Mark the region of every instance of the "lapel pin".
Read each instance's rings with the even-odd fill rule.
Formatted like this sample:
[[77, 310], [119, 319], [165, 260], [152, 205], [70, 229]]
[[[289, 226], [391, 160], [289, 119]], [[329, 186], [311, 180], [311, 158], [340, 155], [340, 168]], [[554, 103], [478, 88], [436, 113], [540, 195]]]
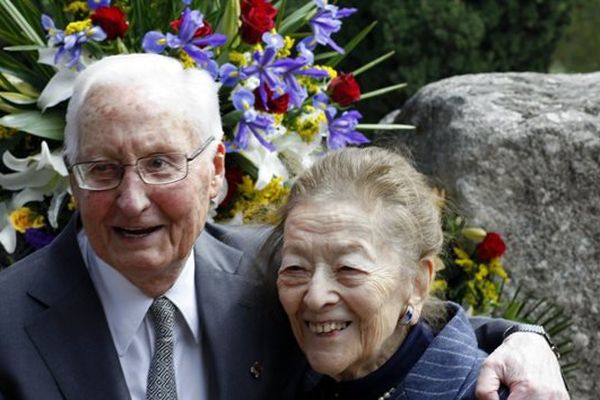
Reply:
[[250, 368], [250, 373], [252, 377], [256, 379], [260, 378], [263, 368], [262, 364], [260, 362], [256, 361]]

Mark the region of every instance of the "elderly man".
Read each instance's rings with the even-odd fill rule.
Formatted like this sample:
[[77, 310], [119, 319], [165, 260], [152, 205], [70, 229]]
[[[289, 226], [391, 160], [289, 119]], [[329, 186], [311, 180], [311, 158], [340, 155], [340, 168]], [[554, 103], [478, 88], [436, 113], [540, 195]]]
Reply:
[[[246, 399], [291, 398], [306, 365], [293, 340], [274, 291], [274, 270], [255, 259], [264, 234], [205, 223], [210, 201], [217, 196], [224, 179], [224, 150], [218, 104], [217, 85], [202, 70], [184, 70], [176, 59], [146, 54], [108, 57], [86, 69], [78, 79], [68, 108], [65, 138], [65, 155], [79, 212], [52, 244], [0, 274], [0, 399]], [[483, 369], [479, 393], [493, 393], [499, 379], [528, 399], [532, 391], [540, 398], [566, 398], [556, 360], [543, 338], [536, 334], [511, 335]], [[480, 331], [485, 345], [500, 342], [505, 323], [489, 320]], [[531, 358], [528, 364], [505, 361]]]

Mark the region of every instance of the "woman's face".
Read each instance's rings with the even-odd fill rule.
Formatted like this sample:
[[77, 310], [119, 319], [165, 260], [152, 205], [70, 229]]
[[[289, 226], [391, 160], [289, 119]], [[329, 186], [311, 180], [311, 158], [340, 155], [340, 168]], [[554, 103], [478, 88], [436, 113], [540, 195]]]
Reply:
[[402, 328], [398, 325], [398, 321], [412, 295], [414, 278], [402, 264], [402, 257], [380, 239], [372, 227], [378, 222], [372, 214], [353, 204], [304, 202], [295, 207], [289, 214], [285, 224], [283, 254], [277, 283], [280, 300], [290, 320], [294, 334], [314, 370], [340, 380], [356, 379], [377, 369], [397, 350], [402, 339]]

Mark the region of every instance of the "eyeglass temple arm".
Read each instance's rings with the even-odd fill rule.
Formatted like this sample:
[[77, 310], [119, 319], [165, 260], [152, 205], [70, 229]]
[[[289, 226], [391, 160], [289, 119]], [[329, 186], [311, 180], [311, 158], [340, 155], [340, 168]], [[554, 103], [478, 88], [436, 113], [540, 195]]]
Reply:
[[191, 161], [197, 157], [199, 155], [215, 140], [215, 136], [210, 136], [201, 146], [200, 148], [199, 148], [187, 158], [187, 161]]

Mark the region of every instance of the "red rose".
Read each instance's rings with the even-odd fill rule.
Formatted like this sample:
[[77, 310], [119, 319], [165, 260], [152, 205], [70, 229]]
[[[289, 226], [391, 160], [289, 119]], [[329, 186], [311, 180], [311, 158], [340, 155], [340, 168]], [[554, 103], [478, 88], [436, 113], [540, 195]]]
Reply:
[[504, 242], [499, 234], [494, 232], [489, 232], [481, 242], [477, 245], [476, 250], [476, 255], [480, 261], [488, 261], [494, 258], [500, 257], [506, 250], [506, 246]]
[[261, 42], [263, 33], [270, 31], [274, 27], [275, 23], [274, 19], [277, 14], [277, 9], [267, 1], [263, 0], [242, 0], [241, 5], [241, 14], [240, 18], [242, 23], [240, 30], [241, 37], [243, 41], [249, 44], [255, 44]]
[[361, 93], [359, 85], [351, 73], [347, 74], [342, 73], [331, 81], [328, 88], [330, 98], [341, 106], [345, 107], [360, 99]]
[[[197, 29], [194, 35], [195, 38], [202, 37], [206, 36], [213, 33], [212, 27], [208, 21], [207, 20], [203, 20], [203, 26]], [[170, 22], [170, 26], [176, 33], [179, 31], [181, 23], [182, 23], [182, 16], [178, 19]]]
[[128, 29], [128, 24], [125, 19], [125, 15], [122, 10], [117, 7], [112, 6], [110, 7], [101, 7], [95, 10], [95, 11], [91, 16], [92, 23], [100, 26], [107, 35], [107, 39], [111, 40], [117, 37], [123, 38]]
[[235, 165], [227, 165], [225, 171], [225, 178], [227, 182], [227, 193], [225, 197], [219, 206], [220, 208], [225, 209], [229, 207], [232, 200], [233, 200], [234, 196], [238, 189], [238, 185], [242, 183], [243, 172], [240, 168]]
[[254, 90], [255, 102], [255, 109], [262, 111], [266, 111], [278, 114], [281, 114], [287, 112], [289, 101], [289, 95], [285, 93], [273, 100], [273, 93], [271, 89], [265, 84], [265, 89], [267, 93], [267, 102], [266, 106], [264, 105], [260, 95], [258, 88]]

